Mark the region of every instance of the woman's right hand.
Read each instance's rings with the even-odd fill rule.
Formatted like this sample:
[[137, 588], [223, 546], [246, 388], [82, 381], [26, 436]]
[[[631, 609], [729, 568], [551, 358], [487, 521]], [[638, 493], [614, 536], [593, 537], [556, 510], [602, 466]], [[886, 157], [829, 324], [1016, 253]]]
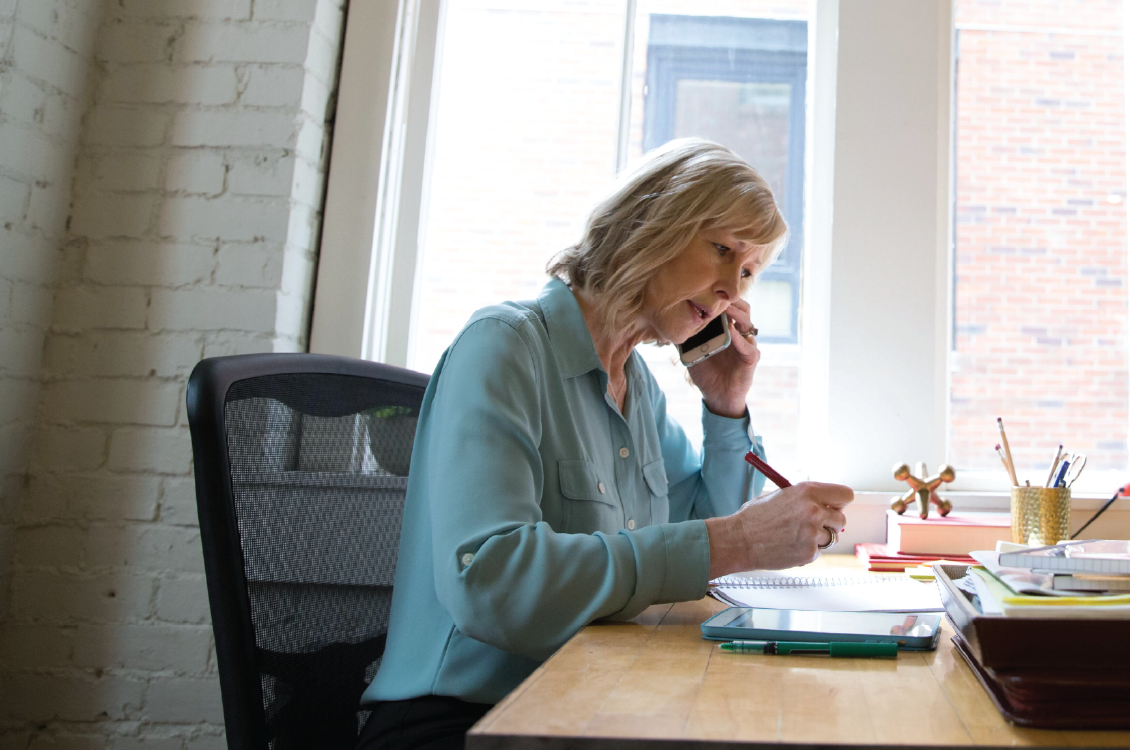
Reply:
[[825, 526], [841, 531], [845, 528], [846, 520], [842, 509], [853, 500], [854, 494], [850, 488], [842, 485], [813, 482], [802, 482], [748, 502], [731, 516], [706, 519], [711, 552], [710, 579], [745, 570], [787, 568], [807, 564], [819, 555], [818, 546], [829, 543], [831, 537]]

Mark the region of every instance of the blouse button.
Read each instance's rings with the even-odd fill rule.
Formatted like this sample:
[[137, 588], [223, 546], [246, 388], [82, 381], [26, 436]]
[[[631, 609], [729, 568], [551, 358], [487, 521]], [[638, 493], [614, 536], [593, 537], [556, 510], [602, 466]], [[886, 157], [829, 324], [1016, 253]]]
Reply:
[[630, 530], [634, 530], [636, 526], [634, 519], [629, 519], [627, 523], [627, 528]]
[[605, 494], [605, 487], [603, 483], [604, 482], [598, 482], [598, 486], [597, 487], [600, 494]]
[[625, 447], [619, 448], [619, 454], [621, 458], [628, 458], [630, 454], [629, 448]]
[[474, 555], [468, 552], [462, 555], [461, 561], [464, 567], [468, 567], [472, 563]]

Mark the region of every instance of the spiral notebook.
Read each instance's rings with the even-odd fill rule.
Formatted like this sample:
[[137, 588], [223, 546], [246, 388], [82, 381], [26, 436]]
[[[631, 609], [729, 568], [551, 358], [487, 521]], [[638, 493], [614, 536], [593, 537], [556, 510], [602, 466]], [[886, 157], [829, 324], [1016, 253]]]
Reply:
[[838, 576], [784, 576], [768, 572], [747, 576], [724, 576], [712, 582], [711, 594], [721, 601], [737, 606], [779, 609], [812, 610], [851, 612], [879, 611], [888, 612], [915, 612], [944, 611], [936, 584], [915, 581], [902, 574]]

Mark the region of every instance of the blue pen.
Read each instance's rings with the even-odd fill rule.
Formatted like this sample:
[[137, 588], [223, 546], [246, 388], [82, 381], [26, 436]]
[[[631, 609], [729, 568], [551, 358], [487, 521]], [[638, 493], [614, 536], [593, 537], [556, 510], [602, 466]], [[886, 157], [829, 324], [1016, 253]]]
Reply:
[[1052, 486], [1054, 488], [1059, 488], [1062, 484], [1070, 463], [1066, 458], [1062, 463], [1058, 472], [1057, 472], [1055, 481]]

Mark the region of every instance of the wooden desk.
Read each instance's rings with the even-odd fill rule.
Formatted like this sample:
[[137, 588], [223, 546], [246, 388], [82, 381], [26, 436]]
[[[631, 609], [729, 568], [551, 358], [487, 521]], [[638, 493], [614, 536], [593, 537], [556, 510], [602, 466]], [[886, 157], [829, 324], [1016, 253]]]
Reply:
[[[901, 652], [897, 660], [834, 659], [729, 654], [701, 638], [700, 623], [725, 606], [709, 597], [701, 601], [651, 607], [632, 622], [592, 624], [580, 632], [472, 728], [467, 738], [467, 750], [499, 750], [505, 748], [696, 748], [774, 747], [866, 745], [896, 745], [914, 747], [965, 746], [1130, 746], [1130, 732], [1036, 730], [1013, 727], [1002, 718], [949, 640], [953, 632], [947, 620], [936, 652]], [[820, 567], [853, 567], [853, 557], [826, 555]]]

